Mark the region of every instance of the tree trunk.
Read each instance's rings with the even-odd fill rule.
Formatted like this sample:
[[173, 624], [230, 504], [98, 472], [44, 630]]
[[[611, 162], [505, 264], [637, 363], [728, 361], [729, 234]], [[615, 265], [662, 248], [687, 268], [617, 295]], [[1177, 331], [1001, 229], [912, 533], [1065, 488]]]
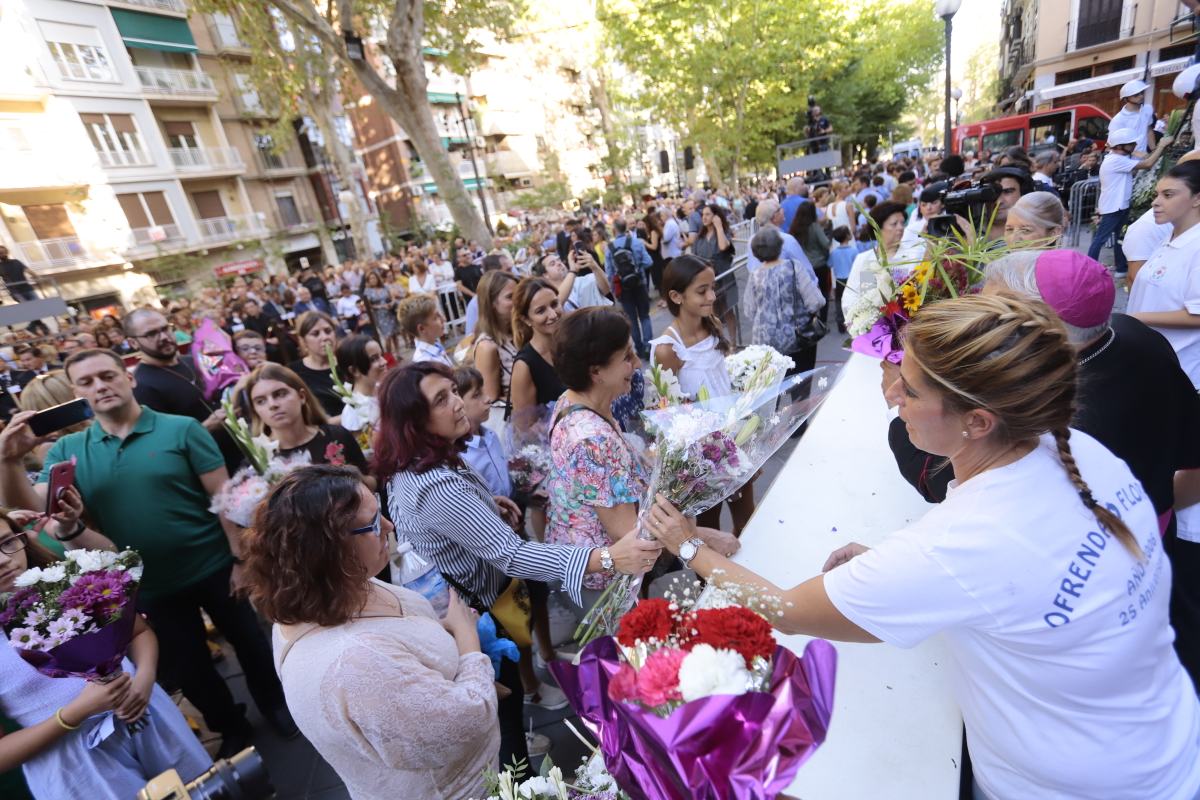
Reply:
[[701, 156], [704, 162], [710, 183], [715, 189], [722, 185], [722, 172], [718, 160], [710, 156], [706, 153], [702, 151]]
[[607, 79], [601, 66], [597, 68], [596, 77], [591, 86], [593, 95], [600, 115], [602, 133], [609, 151], [608, 163], [613, 187], [619, 189], [623, 187], [616, 159], [619, 154], [618, 144], [614, 141], [611, 116], [611, 107], [607, 91]]

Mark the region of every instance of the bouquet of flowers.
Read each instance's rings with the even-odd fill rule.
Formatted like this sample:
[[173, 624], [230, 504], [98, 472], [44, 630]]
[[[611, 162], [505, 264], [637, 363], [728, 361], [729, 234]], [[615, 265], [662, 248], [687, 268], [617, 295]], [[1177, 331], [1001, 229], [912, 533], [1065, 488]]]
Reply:
[[1012, 251], [1007, 245], [989, 241], [982, 237], [970, 238], [953, 228], [946, 237], [926, 237], [925, 257], [917, 264], [891, 265], [882, 262], [871, 272], [863, 276], [864, 284], [846, 320], [847, 329], [852, 337], [852, 350], [900, 364], [903, 353], [900, 337], [909, 319], [926, 305], [939, 300], [954, 298], [977, 291], [983, 283], [985, 265]]
[[[0, 599], [0, 623], [17, 653], [41, 673], [54, 678], [77, 677], [100, 682], [110, 681], [120, 675], [122, 662], [132, 638], [136, 614], [135, 599], [143, 571], [142, 558], [134, 551], [68, 550], [63, 560], [44, 568], [30, 568], [15, 578], [15, 591]], [[130, 729], [139, 730], [140, 722]]]
[[686, 399], [677, 377], [671, 369], [665, 368], [658, 364], [653, 364], [645, 371], [647, 376], [645, 404], [647, 408], [664, 408], [682, 403]]
[[725, 358], [725, 365], [734, 391], [745, 391], [752, 378], [757, 378], [769, 385], [783, 379], [788, 370], [795, 366], [795, 361], [767, 345], [750, 345], [735, 353], [731, 354]]
[[[583, 649], [577, 665], [558, 662], [550, 668], [576, 711], [598, 736], [605, 766], [618, 786], [633, 796], [667, 800], [693, 799], [742, 800], [774, 797], [789, 785], [799, 768], [825, 739], [831, 714], [837, 653], [825, 640], [810, 641], [801, 659], [775, 643], [770, 624], [759, 611], [729, 601], [751, 593], [725, 585], [720, 592], [686, 593], [684, 598], [642, 600], [622, 619], [617, 635], [592, 642]], [[778, 602], [757, 598], [763, 612], [778, 613]]]
[[230, 336], [224, 331], [210, 318], [205, 318], [193, 333], [192, 354], [197, 373], [203, 380], [205, 399], [210, 401], [217, 397], [221, 391], [235, 383], [249, 371], [244, 361], [237, 355]]
[[[708, 510], [738, 490], [819, 406], [831, 390], [841, 365], [824, 366], [774, 383], [770, 353], [762, 359], [741, 393], [643, 412], [647, 428], [656, 432], [653, 461], [642, 508], [649, 508], [657, 495], [662, 494], [685, 515], [694, 516]], [[576, 629], [576, 637], [583, 645], [605, 632], [612, 634], [623, 614], [631, 607], [640, 578], [623, 574], [613, 581]], [[642, 530], [637, 535], [651, 540], [649, 532]]]
[[[523, 760], [510, 765], [500, 772], [486, 775], [487, 794], [483, 800], [630, 800], [630, 796], [621, 790], [607, 770], [600, 750], [584, 740], [591, 753], [579, 764], [571, 783], [565, 780], [561, 769], [554, 764], [548, 755], [544, 757], [538, 774], [526, 778], [527, 766]], [[563, 721], [574, 731], [569, 721]]]
[[333, 348], [327, 344], [326, 351], [334, 391], [343, 401], [344, 405], [340, 420], [341, 426], [355, 434], [356, 441], [365, 456], [369, 457], [372, 449], [374, 430], [379, 418], [379, 406], [375, 397], [370, 397], [357, 393], [351, 383], [342, 380], [339, 375]]
[[552, 467], [549, 439], [551, 428], [551, 406], [539, 405], [514, 413], [505, 431], [505, 451], [508, 455], [508, 468], [514, 491], [528, 497], [542, 489], [545, 481], [551, 473]]
[[249, 527], [258, 504], [269, 494], [271, 487], [292, 470], [311, 463], [311, 458], [305, 450], [286, 458], [277, 455], [278, 444], [265, 435], [254, 436], [245, 420], [239, 417], [230, 397], [226, 397], [222, 403], [227, 415], [223, 423], [249, 463], [237, 471], [214, 496], [209, 510], [243, 527]]

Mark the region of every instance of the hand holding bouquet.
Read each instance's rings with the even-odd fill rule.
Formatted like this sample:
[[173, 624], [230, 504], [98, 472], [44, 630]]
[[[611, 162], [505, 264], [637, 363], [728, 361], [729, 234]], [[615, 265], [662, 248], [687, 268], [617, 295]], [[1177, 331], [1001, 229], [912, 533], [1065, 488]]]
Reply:
[[143, 568], [140, 556], [132, 550], [121, 551], [74, 550], [67, 552], [64, 560], [46, 567], [29, 569], [15, 578], [16, 590], [0, 599], [0, 623], [17, 653], [41, 673], [50, 677], [77, 677], [96, 682], [107, 682], [122, 674], [121, 663], [132, 639], [135, 620], [135, 599]]
[[278, 444], [266, 435], [253, 436], [247, 421], [238, 415], [231, 398], [226, 397], [222, 404], [226, 414], [223, 424], [247, 460], [248, 465], [239, 469], [212, 499], [210, 510], [243, 527], [249, 527], [256, 507], [269, 493], [272, 486], [294, 469], [311, 463], [311, 456], [305, 451], [286, 457], [277, 456]]
[[539, 405], [514, 413], [505, 431], [505, 451], [508, 455], [508, 468], [514, 491], [528, 497], [542, 490], [545, 481], [551, 473], [552, 465], [549, 440], [551, 429], [551, 407]]

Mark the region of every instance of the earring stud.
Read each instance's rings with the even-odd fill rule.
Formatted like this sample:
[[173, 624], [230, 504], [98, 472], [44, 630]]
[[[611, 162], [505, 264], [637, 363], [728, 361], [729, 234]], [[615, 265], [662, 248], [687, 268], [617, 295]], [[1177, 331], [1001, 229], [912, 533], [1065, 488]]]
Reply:
[[969, 438], [969, 434], [968, 432], [964, 430], [962, 433], [963, 438]]

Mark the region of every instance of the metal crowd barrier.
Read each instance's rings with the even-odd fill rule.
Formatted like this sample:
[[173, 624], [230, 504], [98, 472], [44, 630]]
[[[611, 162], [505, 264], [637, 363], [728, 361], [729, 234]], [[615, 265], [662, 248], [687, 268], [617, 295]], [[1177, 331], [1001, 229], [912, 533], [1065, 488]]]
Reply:
[[465, 336], [466, 310], [467, 303], [457, 289], [456, 283], [448, 283], [438, 286], [437, 291], [442, 312], [446, 320], [447, 331], [453, 336]]
[[1071, 187], [1068, 199], [1070, 218], [1069, 226], [1064, 238], [1069, 246], [1078, 246], [1085, 225], [1090, 225], [1092, 216], [1094, 215], [1099, 194], [1100, 180], [1096, 177], [1076, 182]]

